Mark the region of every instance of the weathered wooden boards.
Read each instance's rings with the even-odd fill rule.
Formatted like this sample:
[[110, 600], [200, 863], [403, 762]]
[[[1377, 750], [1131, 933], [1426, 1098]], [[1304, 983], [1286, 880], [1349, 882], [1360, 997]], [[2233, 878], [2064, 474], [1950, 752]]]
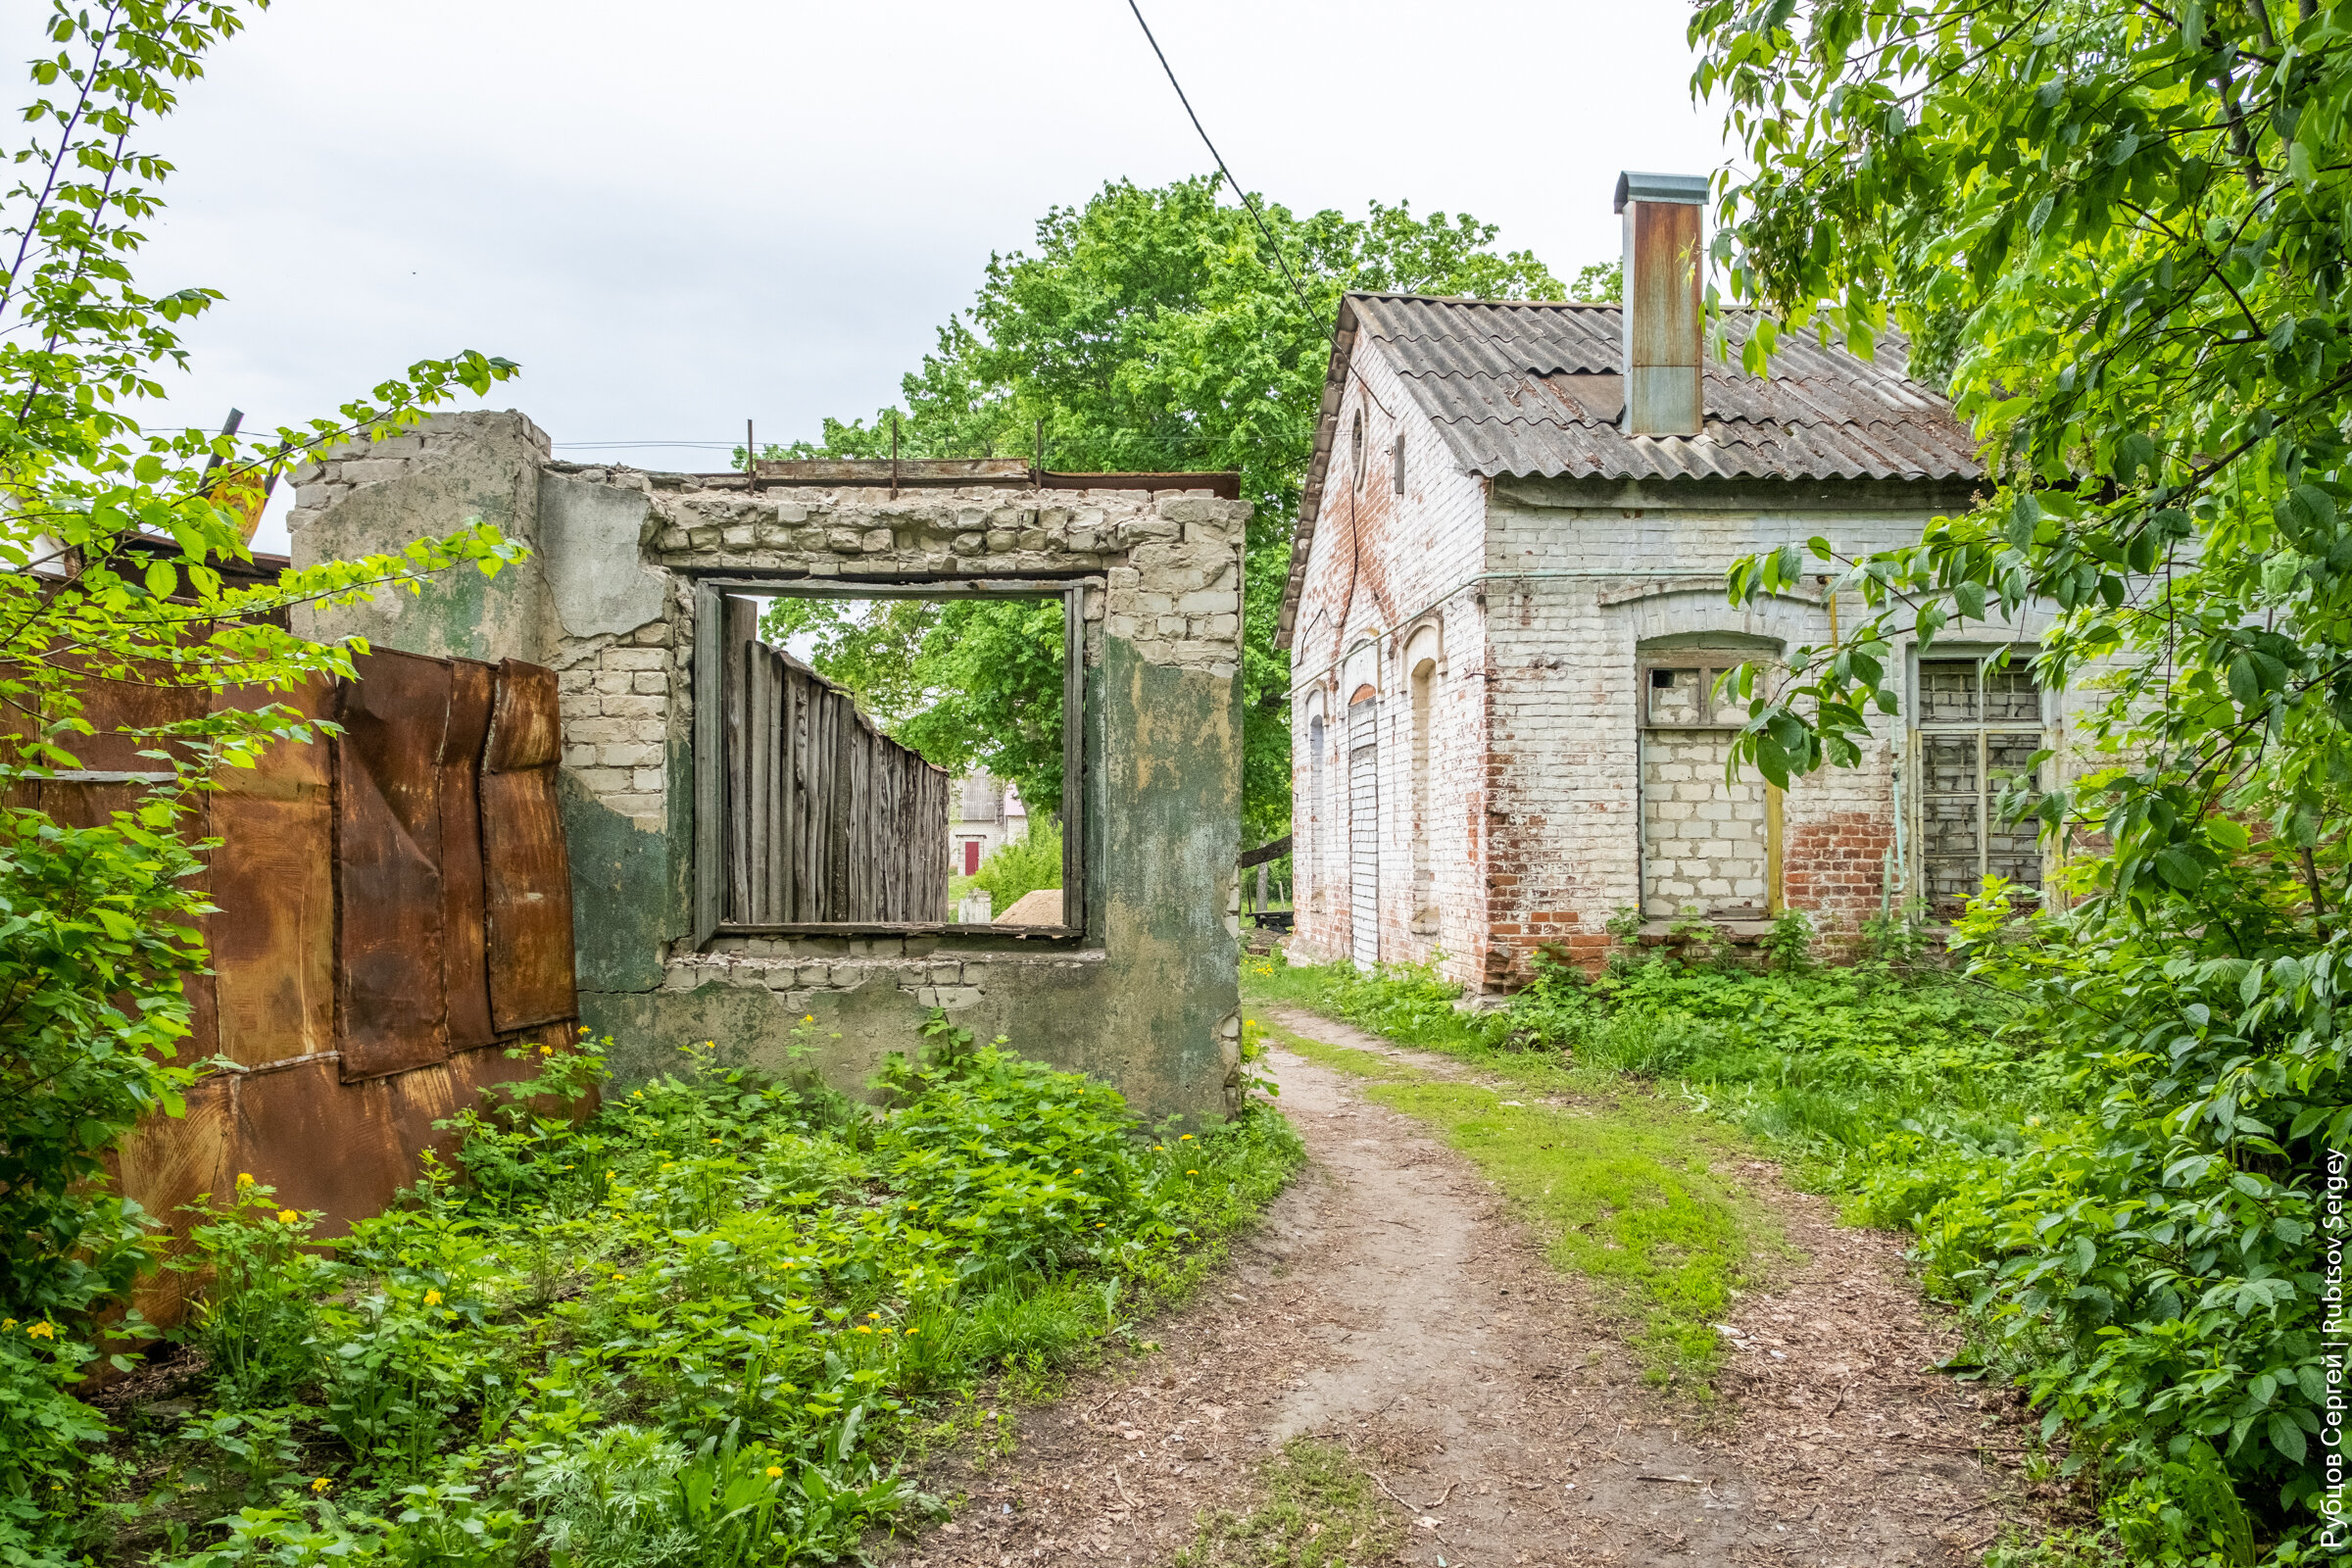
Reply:
[[728, 925], [944, 922], [948, 914], [950, 782], [947, 772], [880, 733], [856, 708], [850, 694], [758, 637], [759, 602], [734, 596], [724, 600], [724, 847], [727, 875], [724, 919]]

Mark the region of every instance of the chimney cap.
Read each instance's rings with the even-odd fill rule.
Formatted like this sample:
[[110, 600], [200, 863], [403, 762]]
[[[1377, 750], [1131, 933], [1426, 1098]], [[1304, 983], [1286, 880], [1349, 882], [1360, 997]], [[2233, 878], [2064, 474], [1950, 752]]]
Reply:
[[1650, 201], [1700, 205], [1706, 200], [1709, 182], [1707, 176], [1627, 171], [1621, 172], [1615, 190], [1614, 212], [1622, 214], [1629, 200]]

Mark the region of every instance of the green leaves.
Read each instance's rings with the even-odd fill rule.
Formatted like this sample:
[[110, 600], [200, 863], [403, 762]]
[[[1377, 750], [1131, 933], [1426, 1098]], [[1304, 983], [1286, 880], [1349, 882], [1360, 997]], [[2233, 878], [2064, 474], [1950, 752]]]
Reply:
[[[2352, 1125], [2334, 975], [2352, 956], [2352, 170], [2338, 154], [2352, 111], [2352, 64], [2334, 8], [1991, 4], [1859, 0], [1768, 20], [1731, 0], [1704, 0], [1692, 17], [1698, 87], [1727, 103], [1752, 172], [1722, 204], [1730, 294], [1765, 318], [1749, 340], [1876, 309], [1896, 319], [1983, 443], [1989, 477], [1975, 508], [1844, 567], [1863, 612], [1845, 637], [1918, 651], [1958, 628], [2032, 627], [2036, 679], [2070, 693], [2036, 817], [2072, 906], [2018, 920], [1996, 900], [1962, 924], [1975, 973], [2024, 998], [2042, 1036], [2065, 1041], [2089, 1109], [2029, 1157], [1993, 1169], [1936, 1218], [1939, 1250], [2016, 1350], [2016, 1365], [2054, 1424], [2076, 1426], [2143, 1490], [2116, 1489], [2110, 1506], [2162, 1517], [2154, 1488], [2206, 1486], [2178, 1456], [2212, 1442], [2246, 1497], [2285, 1507], [2289, 1533], [2310, 1519], [2303, 1369], [2316, 1349], [2311, 1179], [2331, 1130]], [[1859, 753], [1868, 712], [1900, 712], [1901, 680], [1811, 649], [1740, 743], [1797, 772]], [[1731, 568], [1736, 603], [1772, 589], [1778, 551]]]
[[[1289, 657], [1272, 646], [1339, 301], [1348, 288], [1500, 298], [1568, 298], [1568, 289], [1531, 254], [1494, 251], [1495, 228], [1468, 217], [1373, 203], [1361, 220], [1331, 211], [1302, 216], [1261, 198], [1257, 204], [1299, 289], [1295, 289], [1250, 216], [1212, 176], [1149, 188], [1113, 180], [1080, 206], [1052, 209], [1037, 224], [1032, 248], [992, 259], [972, 307], [939, 329], [936, 350], [903, 379], [904, 413], [884, 409], [869, 421], [826, 419], [820, 440], [772, 449], [766, 456], [884, 456], [897, 414], [902, 453], [921, 457], [1030, 456], [1042, 421], [1047, 467], [1067, 470], [1239, 470], [1243, 496], [1255, 506], [1244, 565], [1244, 827], [1252, 843], [1284, 832], [1290, 812]], [[1023, 666], [981, 667], [972, 698], [997, 710], [1043, 705], [1049, 695]], [[1333, 649], [1298, 649], [1299, 658], [1327, 662]]]

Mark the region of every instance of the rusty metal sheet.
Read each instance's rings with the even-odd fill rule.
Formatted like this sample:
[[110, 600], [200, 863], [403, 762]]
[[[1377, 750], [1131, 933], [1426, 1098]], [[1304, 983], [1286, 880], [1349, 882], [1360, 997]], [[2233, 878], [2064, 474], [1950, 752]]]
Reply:
[[235, 1076], [236, 1168], [276, 1189], [277, 1201], [292, 1208], [325, 1212], [317, 1234], [323, 1238], [345, 1234], [354, 1220], [377, 1213], [409, 1179], [413, 1155], [404, 1146], [388, 1084], [382, 1079], [354, 1083], [342, 1082], [333, 1059], [318, 1058]]
[[492, 725], [479, 786], [485, 888], [488, 972], [493, 1022], [501, 1034], [576, 1016], [570, 880], [554, 767], [561, 746], [557, 684], [553, 671], [508, 660], [498, 669]]
[[553, 669], [509, 659], [498, 665], [492, 725], [481, 764], [483, 772], [513, 771], [556, 764], [561, 755], [561, 728], [558, 679]]
[[[312, 743], [282, 742], [262, 756], [252, 769], [222, 769], [211, 801], [214, 831], [223, 843], [209, 857], [215, 911], [205, 923], [212, 954], [220, 1053], [248, 1067], [334, 1049], [334, 982], [333, 836], [328, 741], [322, 736]], [[288, 692], [231, 691], [216, 699], [216, 710], [276, 703], [313, 718], [327, 717], [336, 704], [332, 682], [318, 681]]]
[[[119, 1191], [171, 1229], [163, 1244], [165, 1256], [180, 1255], [191, 1249], [186, 1236], [189, 1217], [179, 1211], [207, 1194], [223, 1195], [232, 1189], [236, 1172], [231, 1079], [220, 1074], [192, 1084], [184, 1094], [184, 1117], [149, 1116], [120, 1143], [112, 1160]], [[143, 1276], [133, 1296], [132, 1305], [158, 1327], [171, 1327], [183, 1315], [193, 1282], [188, 1275], [157, 1268]]]
[[[135, 812], [142, 802], [145, 786], [137, 784], [74, 782], [49, 778], [32, 785], [30, 804], [61, 826], [81, 828], [108, 826], [117, 812]], [[215, 976], [209, 970], [184, 977], [183, 990], [190, 1004], [189, 1033], [176, 1046], [176, 1058], [184, 1064], [208, 1059], [219, 1049]], [[211, 798], [200, 794], [190, 802], [182, 830], [189, 839], [199, 839], [211, 833], [213, 817]], [[198, 893], [209, 893], [213, 879], [209, 867], [183, 884]]]
[[449, 1051], [458, 1052], [488, 1045], [494, 1038], [487, 971], [484, 873], [477, 782], [492, 713], [493, 668], [484, 662], [452, 660], [452, 701], [441, 767], [440, 791], [443, 955]]
[[440, 807], [441, 760], [451, 706], [452, 670], [445, 661], [379, 651], [358, 660], [358, 680], [343, 683], [339, 707], [345, 733], [335, 742], [338, 1020], [343, 1075], [353, 1080], [423, 1065], [447, 1055]]
[[570, 885], [554, 768], [534, 768], [527, 771], [484, 774], [480, 782], [486, 891], [489, 986], [494, 1023], [502, 1033], [577, 1015]]
[[[147, 771], [168, 766], [162, 760], [138, 756], [141, 751], [156, 749], [154, 740], [137, 738], [122, 731], [190, 720], [203, 716], [207, 710], [208, 688], [192, 686], [151, 685], [94, 678], [81, 685], [82, 716], [95, 727], [96, 734], [62, 736], [61, 743], [74, 756], [81, 769], [93, 771]], [[164, 665], [151, 665], [159, 677], [168, 673]]]

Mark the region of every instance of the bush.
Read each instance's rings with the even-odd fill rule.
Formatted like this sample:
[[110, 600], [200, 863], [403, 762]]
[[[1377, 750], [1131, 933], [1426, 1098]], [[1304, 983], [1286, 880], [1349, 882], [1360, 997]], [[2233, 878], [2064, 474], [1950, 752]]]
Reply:
[[1059, 826], [1033, 814], [1023, 836], [1003, 843], [985, 858], [971, 880], [972, 885], [991, 894], [993, 911], [1000, 917], [1014, 902], [1032, 892], [1061, 887], [1063, 875], [1063, 840]]
[[[58, 1543], [126, 1517], [117, 1554], [172, 1568], [253, 1563], [696, 1564], [839, 1560], [872, 1528], [924, 1505], [892, 1462], [958, 1393], [994, 1373], [1036, 1387], [1103, 1336], [1128, 1336], [1136, 1313], [1187, 1287], [1301, 1159], [1296, 1135], [1262, 1103], [1200, 1135], [1170, 1128], [1148, 1141], [1114, 1091], [972, 1039], [935, 1013], [921, 1060], [893, 1059], [879, 1081], [887, 1111], [720, 1062], [710, 1042], [690, 1049], [675, 1075], [615, 1097], [578, 1122], [551, 1102], [583, 1099], [603, 1074], [598, 1054], [558, 1054], [455, 1121], [471, 1184], [436, 1164], [403, 1203], [324, 1248], [263, 1189], [244, 1185], [198, 1233], [213, 1280], [185, 1334], [213, 1357], [171, 1482], [136, 1508], [129, 1494], [30, 1497], [24, 1529]], [[16, 1387], [0, 1348], [0, 1399]]]

